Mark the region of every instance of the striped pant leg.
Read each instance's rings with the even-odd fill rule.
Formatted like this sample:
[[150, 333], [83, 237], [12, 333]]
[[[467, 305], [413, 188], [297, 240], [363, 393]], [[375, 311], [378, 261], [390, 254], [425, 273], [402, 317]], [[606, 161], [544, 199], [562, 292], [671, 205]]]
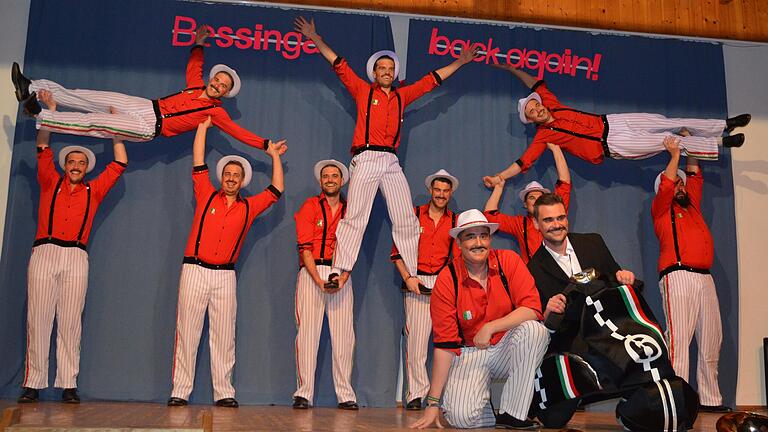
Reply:
[[526, 419], [533, 397], [535, 373], [541, 362], [549, 344], [549, 333], [541, 322], [534, 320], [529, 320], [508, 331], [499, 343], [491, 349], [491, 360], [489, 365], [493, 378], [505, 378], [506, 382], [501, 395], [499, 411], [505, 413], [522, 420]]
[[209, 341], [211, 361], [211, 372], [214, 400], [235, 397], [235, 391], [232, 382], [235, 360], [235, 342], [237, 306], [236, 291], [237, 282], [235, 270], [221, 270], [203, 269], [211, 283], [210, 298], [208, 306], [209, 328]]
[[[295, 307], [295, 316], [297, 331], [295, 343], [297, 389], [293, 396], [306, 398], [312, 405], [314, 393], [315, 375], [319, 342], [322, 328], [325, 305], [323, 293], [303, 266], [297, 276]], [[324, 279], [329, 275], [331, 269], [327, 266], [316, 266], [320, 277]]]
[[193, 264], [183, 264], [179, 287], [179, 295], [177, 309], [177, 317], [172, 375], [173, 388], [171, 396], [187, 400], [193, 388], [195, 374], [196, 356], [200, 340], [206, 310], [208, 306], [210, 294], [210, 284], [207, 275], [203, 272], [204, 268]]
[[700, 317], [697, 324], [696, 331], [698, 350], [697, 379], [699, 396], [702, 404], [714, 406], [722, 404], [722, 397], [719, 389], [718, 378], [718, 370], [720, 351], [722, 339], [722, 328], [719, 303], [713, 278], [708, 274], [693, 274], [700, 281], [701, 295], [701, 304]]
[[696, 280], [691, 277], [695, 273], [679, 270], [665, 275], [659, 282], [667, 330], [665, 334], [671, 363], [676, 374], [685, 380], [689, 380], [689, 356], [690, 344], [694, 334], [699, 315], [701, 298], [698, 294], [699, 290], [695, 286]]
[[334, 269], [351, 271], [355, 264], [370, 215], [371, 209], [384, 172], [387, 168], [387, 160], [384, 156], [390, 153], [366, 151], [353, 158], [350, 167], [350, 179], [347, 196], [347, 206], [345, 217], [339, 221], [336, 231], [337, 242], [334, 257]]
[[488, 365], [489, 355], [488, 350], [482, 350], [472, 347], [462, 348], [462, 354], [453, 358], [443, 396], [443, 407], [446, 420], [453, 426], [459, 428], [468, 428], [491, 427], [495, 425], [495, 416], [491, 405], [490, 392], [491, 375]]
[[[357, 401], [351, 382], [354, 356], [355, 338], [353, 323], [353, 307], [354, 303], [352, 277], [351, 276], [341, 290], [333, 294], [323, 293], [326, 307], [325, 311], [328, 317], [333, 360], [333, 379], [338, 402]], [[326, 267], [329, 273], [330, 268]]]
[[62, 271], [60, 275], [60, 291], [56, 310], [57, 332], [57, 374], [54, 387], [63, 388], [76, 388], [80, 361], [80, 346], [82, 326], [82, 316], [87, 292], [89, 263], [87, 251], [72, 246], [71, 248], [61, 248], [62, 266]]
[[[408, 292], [404, 294], [404, 302], [406, 323], [405, 332], [407, 338], [406, 353], [406, 373], [408, 390], [406, 396], [408, 402], [417, 398], [423, 398], [427, 395], [430, 385], [429, 377], [427, 372], [426, 363], [428, 352], [429, 339], [431, 334], [432, 324], [430, 313], [430, 296]], [[420, 279], [427, 287], [432, 288], [437, 277], [420, 275]]]
[[388, 164], [381, 182], [381, 189], [385, 199], [390, 219], [392, 223], [392, 234], [393, 240], [398, 249], [406, 267], [412, 275], [417, 275], [418, 244], [420, 233], [419, 219], [414, 214], [411, 195], [408, 183], [397, 158], [394, 154], [386, 153]]
[[[121, 136], [130, 141], [147, 141], [153, 139], [156, 120], [151, 100], [114, 92], [87, 90], [69, 90], [52, 81], [44, 80], [34, 80], [29, 88], [35, 91], [43, 89], [50, 90], [59, 106], [74, 109], [82, 112], [42, 110], [37, 117], [37, 128], [54, 132], [105, 138], [111, 138], [115, 136]], [[110, 114], [110, 108], [117, 110], [115, 114]]]
[[[675, 119], [670, 119], [658, 114], [638, 113], [629, 113], [625, 114], [612, 114], [607, 116], [609, 127], [609, 132], [607, 140], [612, 157], [619, 159], [640, 159], [647, 158], [664, 151], [663, 139], [689, 124], [691, 128], [700, 127], [696, 130], [706, 131], [708, 135], [681, 137], [680, 145], [684, 154], [701, 159], [717, 160], [719, 154], [718, 145], [720, 134], [713, 135], [709, 133], [718, 126], [721, 134], [725, 124], [723, 120]], [[698, 123], [708, 123], [712, 125], [708, 128]]]
[[48, 387], [48, 365], [51, 333], [59, 294], [58, 276], [61, 266], [59, 254], [61, 247], [50, 244], [43, 244], [33, 248], [28, 268], [27, 333], [27, 349], [25, 365], [25, 376], [22, 386], [40, 389]]

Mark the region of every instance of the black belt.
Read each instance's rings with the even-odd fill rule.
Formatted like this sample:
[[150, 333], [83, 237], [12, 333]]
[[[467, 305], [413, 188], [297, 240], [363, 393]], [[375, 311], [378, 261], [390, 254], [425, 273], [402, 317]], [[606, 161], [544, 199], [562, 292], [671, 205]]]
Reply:
[[317, 265], [332, 266], [332, 260], [330, 259], [317, 259], [313, 262]]
[[234, 270], [234, 263], [218, 264], [213, 264], [205, 262], [195, 257], [191, 257], [185, 256], [182, 263], [190, 264], [194, 264], [206, 268], [216, 270]]
[[609, 131], [609, 124], [607, 120], [607, 115], [601, 115], [601, 119], [604, 125], [604, 129], [602, 138], [601, 143], [603, 149], [604, 157], [609, 158], [611, 157], [610, 151], [607, 143], [607, 139]]
[[659, 279], [663, 278], [666, 275], [674, 271], [681, 270], [702, 274], [710, 274], [710, 269], [703, 269], [686, 266], [679, 263], [677, 263], [666, 268], [662, 270], [659, 274]]
[[53, 244], [62, 247], [76, 247], [81, 249], [87, 252], [86, 245], [80, 242], [76, 241], [67, 241], [49, 237], [50, 238], [44, 238], [38, 239], [34, 241], [33, 246], [38, 246], [44, 244]]
[[162, 116], [159, 105], [159, 101], [157, 100], [152, 100], [152, 105], [156, 118], [156, 122], [154, 136], [155, 137], [159, 136], [161, 134], [162, 124]]
[[428, 276], [437, 276], [444, 267], [441, 267], [440, 269], [435, 272], [423, 272], [419, 270], [417, 270], [417, 275]]
[[375, 145], [367, 144], [352, 150], [353, 156], [356, 156], [363, 152], [368, 150], [386, 152], [396, 154], [396, 150], [394, 147]]

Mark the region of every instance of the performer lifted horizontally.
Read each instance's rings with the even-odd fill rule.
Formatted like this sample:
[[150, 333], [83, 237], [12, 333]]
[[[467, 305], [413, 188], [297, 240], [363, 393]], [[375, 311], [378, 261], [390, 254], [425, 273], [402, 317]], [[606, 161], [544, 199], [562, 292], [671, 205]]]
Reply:
[[406, 355], [407, 401], [406, 410], [421, 410], [422, 401], [429, 389], [429, 380], [426, 367], [427, 353], [432, 326], [430, 315], [430, 295], [438, 274], [449, 262], [451, 258], [459, 256], [459, 250], [449, 232], [456, 224], [456, 214], [447, 208], [453, 193], [458, 187], [460, 181], [442, 168], [435, 173], [426, 177], [425, 184], [431, 196], [430, 201], [426, 204], [414, 208], [419, 221], [421, 233], [419, 239], [417, 275], [410, 275], [396, 247], [393, 247], [392, 259], [403, 280], [403, 284], [406, 289], [404, 296], [405, 316], [406, 320], [405, 333], [407, 338]]
[[340, 222], [337, 231], [338, 246], [334, 258], [332, 280], [342, 286], [347, 279], [356, 261], [377, 189], [382, 189], [392, 223], [393, 239], [400, 251], [409, 275], [416, 275], [419, 228], [418, 221], [413, 212], [409, 187], [396, 154], [400, 141], [400, 131], [405, 107], [436, 87], [460, 68], [474, 59], [478, 50], [476, 46], [463, 51], [454, 62], [428, 74], [413, 84], [395, 88], [394, 84], [399, 72], [399, 60], [393, 51], [379, 51], [369, 58], [366, 71], [371, 83], [365, 82], [355, 74], [345, 60], [333, 51], [316, 32], [314, 20], [308, 21], [300, 17], [295, 20], [295, 29], [313, 41], [324, 58], [333, 65], [333, 69], [354, 99], [357, 106], [357, 116], [351, 151], [353, 155], [351, 163], [354, 169], [351, 175], [348, 197], [349, 204], [345, 218]]
[[327, 313], [333, 354], [333, 375], [339, 409], [358, 410], [351, 379], [355, 340], [353, 324], [353, 309], [354, 301], [351, 279], [342, 287], [326, 282], [331, 270], [331, 261], [336, 245], [335, 231], [339, 220], [343, 218], [346, 210], [346, 202], [341, 196], [341, 189], [348, 179], [348, 170], [342, 163], [332, 159], [316, 162], [314, 169], [314, 174], [320, 185], [322, 193], [308, 198], [294, 216], [296, 227], [300, 264], [300, 270], [297, 278], [295, 312], [297, 331], [295, 350], [297, 371], [297, 389], [294, 394], [293, 408], [304, 409], [311, 407], [314, 395], [315, 372], [320, 338], [323, 322], [323, 315]]
[[657, 193], [651, 205], [655, 231], [660, 243], [660, 255], [658, 265], [660, 279], [659, 283], [667, 326], [666, 338], [670, 353], [670, 359], [677, 375], [688, 381], [689, 374], [689, 348], [692, 337], [696, 336], [698, 348], [697, 379], [701, 410], [707, 412], [727, 412], [731, 409], [723, 405], [718, 383], [718, 366], [722, 336], [722, 329], [719, 304], [714, 281], [710, 273], [714, 251], [711, 234], [701, 212], [703, 178], [697, 159], [687, 157], [685, 172], [678, 169], [681, 151], [678, 138], [670, 137], [664, 140], [664, 144], [671, 157], [665, 170], [657, 177], [654, 188]]
[[[523, 262], [527, 264], [542, 244], [542, 235], [535, 226], [533, 215], [533, 206], [537, 198], [546, 193], [550, 193], [549, 189], [545, 188], [537, 181], [530, 182], [519, 192], [519, 196], [527, 213], [526, 215], [518, 215], [512, 216], [498, 212], [499, 204], [504, 188], [505, 179], [500, 176], [485, 206], [485, 214], [489, 221], [499, 223], [499, 230], [514, 236], [517, 241]], [[556, 194], [562, 197], [566, 212], [567, 212], [570, 201], [571, 184], [570, 173], [564, 156], [559, 146], [548, 143], [548, 148], [552, 151], [558, 176], [554, 189]]]
[[[491, 250], [492, 235], [499, 225], [489, 222], [479, 210], [473, 209], [459, 214], [456, 228], [450, 229], [450, 234], [458, 241], [461, 255], [438, 274], [430, 305], [433, 327], [434, 353], [431, 384], [427, 398], [427, 407], [423, 416], [412, 427], [423, 428], [435, 423], [442, 428], [439, 418], [441, 405], [449, 425], [461, 428], [492, 427], [518, 429], [531, 429], [539, 427], [537, 423], [526, 418], [533, 397], [535, 372], [548, 346], [549, 336], [545, 327], [537, 320], [541, 318], [541, 305], [533, 278], [517, 254], [512, 251]], [[496, 417], [490, 401], [491, 379], [506, 379], [499, 407], [499, 413]]]
[[[38, 390], [48, 387], [48, 364], [51, 332], [55, 315], [57, 323], [57, 371], [54, 387], [63, 388], [61, 400], [68, 403], [80, 403], [76, 382], [79, 371], [81, 328], [81, 319], [87, 290], [89, 261], [86, 250], [95, 214], [106, 195], [125, 171], [128, 159], [124, 144], [118, 140], [113, 141], [114, 160], [92, 181], [88, 182], [83, 179], [96, 165], [94, 152], [79, 146], [67, 146], [59, 152], [58, 161], [65, 174], [59, 175], [54, 166], [54, 155], [49, 145], [50, 131], [39, 130], [37, 136], [38, 182], [40, 186], [38, 225], [28, 271], [27, 353], [25, 377], [18, 403], [34, 402], [38, 400]], [[40, 99], [51, 111], [56, 109], [49, 91], [41, 91]]]
[[499, 176], [506, 179], [528, 170], [543, 152], [547, 143], [558, 145], [565, 151], [594, 164], [599, 164], [607, 157], [618, 159], [641, 159], [650, 157], [664, 151], [663, 139], [684, 128], [691, 132], [691, 136], [684, 137], [681, 142], [682, 151], [686, 155], [700, 159], [717, 160], [719, 152], [718, 146], [739, 147], [744, 143], [744, 135], [740, 133], [721, 138], [722, 132], [731, 132], [734, 128], [746, 126], [752, 118], [748, 113], [724, 120], [712, 119], [668, 118], [660, 114], [636, 113], [598, 115], [577, 110], [562, 104], [548, 88], [544, 81], [538, 81], [527, 73], [510, 65], [498, 66], [509, 71], [534, 92], [518, 101], [519, 120], [524, 124], [533, 123], [537, 125], [536, 135], [522, 156], [507, 168], [495, 175], [483, 177], [485, 185], [492, 188], [499, 180]]
[[284, 144], [270, 142], [267, 152], [273, 163], [271, 184], [257, 195], [245, 198], [240, 195], [241, 188], [249, 185], [252, 175], [251, 165], [245, 158], [238, 156], [225, 156], [218, 161], [216, 172], [222, 189], [216, 190], [211, 182], [205, 159], [205, 144], [207, 128], [211, 126], [211, 117], [198, 126], [193, 146], [193, 170], [192, 175], [196, 205], [193, 222], [185, 251], [179, 287], [173, 369], [172, 374], [173, 389], [168, 406], [185, 406], [193, 387], [196, 357], [205, 315], [208, 310], [210, 340], [211, 370], [215, 405], [225, 407], [238, 407], [232, 382], [235, 359], [236, 289], [237, 284], [234, 266], [241, 250], [245, 235], [257, 216], [277, 201], [284, 190], [283, 172], [280, 157]]
[[[235, 97], [241, 89], [241, 80], [234, 70], [223, 64], [215, 65], [210, 71], [208, 84], [203, 81], [203, 44], [209, 33], [209, 27], [203, 25], [198, 27], [194, 46], [191, 51], [186, 70], [186, 88], [174, 94], [153, 100], [113, 92], [75, 89], [67, 89], [57, 83], [47, 80], [30, 80], [21, 73], [18, 63], [14, 63], [12, 69], [12, 79], [17, 100], [24, 103], [24, 112], [36, 118], [38, 129], [55, 132], [104, 138], [121, 137], [128, 141], [149, 141], [160, 135], [169, 137], [193, 130], [210, 116], [213, 124], [241, 142], [267, 151], [270, 140], [261, 137], [236, 124], [221, 105], [221, 97]], [[58, 112], [50, 109], [42, 109], [35, 95], [42, 90], [49, 90], [58, 105], [79, 111]], [[283, 153], [287, 148], [281, 140], [277, 145]]]

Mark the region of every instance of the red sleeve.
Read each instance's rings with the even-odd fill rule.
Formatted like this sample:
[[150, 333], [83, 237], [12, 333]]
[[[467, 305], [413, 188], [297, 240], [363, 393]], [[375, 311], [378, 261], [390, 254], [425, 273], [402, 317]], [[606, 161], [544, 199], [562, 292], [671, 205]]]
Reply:
[[192, 176], [193, 182], [193, 188], [196, 201], [199, 202], [203, 200], [207, 200], [211, 195], [216, 190], [211, 182], [207, 165], [204, 164], [193, 168]]
[[314, 231], [316, 208], [316, 197], [309, 197], [304, 203], [300, 209], [294, 215], [296, 230], [298, 248], [299, 252], [307, 250], [308, 251], [313, 252]]
[[570, 183], [568, 183], [558, 180], [556, 183], [554, 192], [562, 198], [565, 209], [567, 214], [569, 207], [570, 203], [571, 191], [572, 188]]
[[191, 50], [186, 69], [186, 84], [188, 88], [193, 87], [200, 87], [205, 85], [203, 77], [203, 67], [204, 61], [203, 46], [196, 45]]
[[514, 236], [518, 238], [522, 238], [522, 222], [525, 216], [516, 215], [512, 216], [502, 213], [497, 210], [484, 212], [489, 222], [498, 223], [500, 231]]
[[250, 219], [249, 224], [260, 214], [276, 202], [277, 202], [281, 195], [281, 192], [270, 184], [265, 190], [254, 196], [246, 198], [248, 200], [250, 207]]
[[60, 176], [55, 167], [53, 157], [53, 153], [50, 147], [47, 147], [37, 153], [37, 174], [38, 182], [41, 188], [52, 187], [56, 184], [61, 176]]
[[670, 209], [674, 196], [675, 182], [666, 177], [663, 173], [661, 176], [661, 180], [658, 191], [652, 202], [652, 209], [651, 207], [652, 216], [654, 220], [665, 215]]
[[457, 355], [461, 355], [461, 339], [459, 336], [456, 307], [456, 302], [453, 278], [449, 269], [445, 267], [439, 274], [435, 283], [430, 300], [430, 313], [432, 321], [433, 331], [433, 341], [435, 348], [439, 348], [452, 352]]
[[692, 205], [696, 208], [701, 209], [701, 202], [703, 190], [703, 176], [700, 168], [697, 173], [692, 173], [686, 172], [687, 177], [686, 182], [686, 191], [688, 195]]
[[531, 309], [536, 313], [539, 320], [543, 319], [540, 296], [535, 284], [534, 279], [520, 257], [514, 251], [497, 251], [506, 276], [508, 280], [510, 291], [510, 297], [515, 308], [526, 307]]
[[353, 71], [344, 58], [338, 57], [333, 65], [333, 69], [350, 94], [356, 95], [362, 91], [367, 91], [370, 85], [364, 81]]
[[232, 120], [226, 111], [220, 107], [216, 107], [210, 111], [212, 116], [212, 123], [226, 133], [239, 141], [251, 146], [264, 150], [266, 150], [268, 145], [269, 140], [261, 137], [250, 131], [240, 126]]
[[436, 72], [431, 72], [412, 84], [401, 87], [397, 90], [400, 94], [403, 100], [403, 106], [406, 106], [412, 102], [435, 88], [441, 84], [439, 77]]
[[93, 182], [90, 182], [94, 195], [101, 201], [116, 183], [117, 181], [127, 168], [125, 166], [115, 161], [111, 161]]
[[520, 165], [522, 173], [528, 171], [533, 164], [538, 160], [547, 148], [547, 142], [551, 142], [545, 137], [552, 134], [547, 134], [548, 130], [543, 130], [539, 128], [533, 140], [517, 162]]
[[542, 100], [542, 104], [549, 109], [558, 108], [563, 106], [557, 98], [548, 88], [544, 81], [539, 81], [532, 87], [532, 91], [536, 92], [540, 96]]

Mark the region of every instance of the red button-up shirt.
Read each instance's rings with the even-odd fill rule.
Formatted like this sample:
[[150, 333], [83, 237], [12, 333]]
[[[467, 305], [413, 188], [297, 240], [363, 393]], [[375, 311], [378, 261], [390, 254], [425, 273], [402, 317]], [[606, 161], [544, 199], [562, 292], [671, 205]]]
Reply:
[[346, 202], [342, 200], [335, 214], [331, 209], [324, 194], [309, 197], [294, 216], [297, 238], [300, 266], [304, 266], [301, 254], [304, 250], [311, 251], [315, 260], [331, 260], [335, 251], [336, 241], [336, 230], [338, 223], [344, 216], [346, 209]]
[[[239, 196], [228, 208], [226, 196], [223, 191], [215, 189], [210, 180], [207, 165], [202, 165], [194, 168], [192, 176], [196, 203], [195, 213], [184, 256], [195, 257], [207, 263], [216, 265], [234, 263], [238, 258], [246, 233], [257, 216], [277, 201], [282, 193], [271, 185], [257, 195], [245, 198]], [[246, 220], [246, 200], [248, 209]]]
[[[378, 84], [367, 82], [358, 77], [343, 58], [339, 57], [334, 63], [333, 68], [337, 75], [354, 99], [357, 107], [357, 116], [352, 145], [352, 151], [367, 144], [398, 148], [400, 141], [400, 137], [397, 133], [401, 125], [402, 117], [405, 107], [440, 84], [441, 80], [437, 72], [431, 72], [412, 84], [397, 88], [393, 87], [387, 95]], [[370, 104], [369, 134], [368, 143], [365, 142], [366, 122], [366, 115], [371, 88], [373, 91]], [[397, 97], [398, 93], [401, 100], [399, 112]]]
[[[534, 225], [532, 215], [515, 215], [513, 216], [502, 213], [497, 210], [492, 211], [484, 212], [489, 222], [499, 223], [499, 230], [503, 232], [514, 236], [518, 243], [520, 250], [520, 257], [526, 265], [542, 244], [543, 238], [539, 230]], [[555, 193], [562, 197], [566, 212], [568, 211], [570, 200], [571, 184], [559, 181], [555, 185]]]
[[201, 87], [205, 86], [203, 75], [204, 54], [202, 46], [195, 46], [191, 51], [186, 70], [186, 85], [193, 90], [183, 91], [165, 98], [158, 99], [159, 107], [162, 114], [174, 113], [206, 107], [212, 108], [162, 119], [161, 135], [170, 137], [196, 129], [198, 125], [206, 120], [209, 115], [212, 119], [212, 123], [229, 135], [248, 145], [262, 149], [266, 149], [268, 145], [268, 139], [263, 138], [235, 123], [221, 105], [221, 99], [200, 98], [204, 91]]
[[[455, 295], [454, 282], [449, 268], [443, 269], [438, 276], [430, 300], [430, 309], [433, 326], [433, 339], [435, 346], [460, 354], [460, 346], [474, 346], [473, 338], [485, 324], [503, 317], [520, 307], [527, 307], [536, 312], [537, 316], [541, 319], [541, 302], [533, 278], [525, 265], [515, 252], [506, 250], [491, 250], [488, 259], [488, 278], [485, 290], [477, 281], [469, 278], [463, 258], [459, 256], [453, 260], [458, 279], [458, 302]], [[504, 289], [497, 264], [497, 256], [508, 281], [509, 293]], [[491, 335], [491, 345], [497, 344], [503, 337], [506, 332], [498, 332]], [[459, 333], [459, 327], [463, 335], [463, 343]]]
[[675, 183], [662, 174], [658, 192], [652, 203], [652, 213], [655, 232], [660, 243], [660, 255], [657, 269], [661, 271], [678, 262], [674, 246], [674, 238], [670, 211], [674, 211], [675, 223], [680, 255], [680, 263], [685, 266], [701, 269], [709, 269], [713, 261], [713, 242], [710, 231], [704, 220], [701, 210], [701, 205], [703, 178], [700, 172], [695, 174], [687, 173], [686, 189], [691, 203], [685, 208], [674, 202]]
[[[40, 193], [37, 230], [35, 240], [50, 238], [63, 241], [77, 241], [81, 228], [83, 229], [79, 242], [85, 246], [88, 242], [94, 217], [101, 202], [125, 170], [125, 165], [115, 161], [108, 164], [103, 171], [93, 181], [78, 183], [72, 191], [69, 177], [65, 175], [57, 192], [56, 186], [62, 177], [57, 171], [54, 165], [54, 157], [51, 149], [48, 147], [37, 153], [38, 165], [38, 182], [40, 186]], [[88, 192], [86, 188], [86, 183], [90, 188], [91, 192], [90, 203], [86, 220], [86, 207]], [[52, 213], [51, 205], [55, 194], [56, 198]], [[49, 225], [51, 218], [54, 225]]]
[[596, 138], [602, 138], [604, 131], [602, 116], [581, 112], [562, 104], [547, 87], [544, 81], [539, 81], [533, 86], [532, 90], [539, 94], [542, 100], [542, 104], [549, 110], [554, 118], [554, 122], [543, 125], [537, 125], [537, 131], [531, 143], [518, 161], [523, 172], [528, 170], [547, 148], [547, 143], [552, 143], [559, 146], [565, 151], [594, 164], [600, 164], [604, 158], [603, 148], [600, 142], [549, 129], [551, 127], [562, 129]]
[[[459, 250], [457, 245], [449, 233], [454, 223], [454, 213], [446, 209], [436, 225], [429, 215], [429, 203], [418, 207], [413, 207], [418, 216], [420, 227], [420, 234], [418, 248], [418, 262], [417, 269], [419, 273], [428, 274], [435, 274], [444, 266], [448, 263], [449, 255], [452, 252], [454, 257], [459, 255]], [[402, 259], [396, 246], [392, 246], [391, 261]]]

